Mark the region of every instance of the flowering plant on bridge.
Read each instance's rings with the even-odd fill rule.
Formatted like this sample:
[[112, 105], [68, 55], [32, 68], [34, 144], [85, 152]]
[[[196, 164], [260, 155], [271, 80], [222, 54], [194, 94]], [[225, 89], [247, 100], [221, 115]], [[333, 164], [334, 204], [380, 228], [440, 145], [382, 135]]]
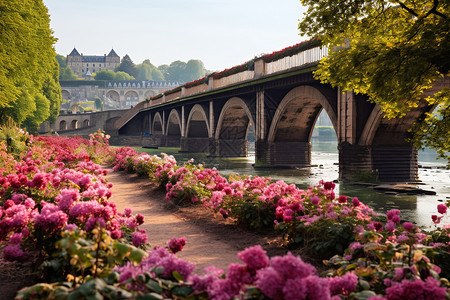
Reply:
[[312, 39], [298, 43], [298, 44], [288, 47], [285, 48], [279, 51], [276, 51], [270, 54], [263, 55], [261, 58], [265, 61], [264, 62], [268, 63], [281, 59], [285, 57], [292, 56], [299, 53], [300, 52], [308, 50], [312, 48], [318, 47], [322, 45], [320, 40], [316, 38], [312, 38]]

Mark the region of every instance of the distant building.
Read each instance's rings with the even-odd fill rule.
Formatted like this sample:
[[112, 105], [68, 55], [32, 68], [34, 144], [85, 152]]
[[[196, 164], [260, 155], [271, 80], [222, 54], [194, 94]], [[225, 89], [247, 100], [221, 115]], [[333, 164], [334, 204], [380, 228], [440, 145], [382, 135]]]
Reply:
[[88, 73], [92, 74], [105, 69], [108, 70], [114, 70], [120, 63], [120, 58], [112, 48], [108, 55], [104, 54], [104, 56], [85, 56], [79, 53], [75, 47], [67, 57], [67, 66], [71, 68], [75, 75], [84, 76]]

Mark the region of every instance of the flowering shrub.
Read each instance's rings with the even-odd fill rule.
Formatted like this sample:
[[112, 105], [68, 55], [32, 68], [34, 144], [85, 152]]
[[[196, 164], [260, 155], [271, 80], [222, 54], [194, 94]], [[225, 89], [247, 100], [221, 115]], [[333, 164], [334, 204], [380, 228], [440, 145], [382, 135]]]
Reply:
[[55, 251], [55, 243], [66, 228], [79, 228], [89, 231], [98, 224], [105, 228], [114, 239], [132, 239], [132, 234], [136, 231], [143, 233], [136, 228], [144, 221], [138, 216], [131, 216], [131, 211], [123, 214], [119, 213], [114, 203], [108, 200], [111, 195], [110, 186], [105, 179], [106, 171], [90, 159], [91, 154], [101, 160], [101, 155], [109, 153], [107, 137], [102, 132], [91, 136], [90, 141], [79, 138], [45, 137], [34, 138], [30, 135], [30, 146], [22, 155], [21, 160], [14, 160], [4, 147], [0, 149], [1, 156], [6, 158], [0, 174], [0, 242], [8, 242], [7, 246], [3, 250], [4, 258], [11, 260], [23, 260], [27, 258], [27, 252], [39, 250], [43, 256], [50, 255]]
[[[26, 260], [29, 252], [39, 248], [47, 259], [43, 265], [47, 280], [60, 282], [52, 284], [43, 283], [19, 291], [18, 299], [79, 298], [101, 298], [158, 299], [163, 298], [196, 299], [411, 299], [431, 297], [438, 299], [448, 299], [448, 282], [450, 235], [450, 227], [445, 225], [429, 232], [423, 231], [412, 223], [402, 221], [398, 210], [389, 211], [384, 220], [356, 198], [350, 199], [343, 195], [336, 197], [333, 182], [321, 182], [316, 186], [304, 191], [281, 181], [274, 182], [269, 178], [232, 175], [225, 179], [217, 171], [191, 162], [179, 167], [174, 157], [163, 154], [162, 157], [139, 154], [130, 148], [108, 149], [107, 137], [100, 134], [89, 141], [77, 139], [31, 138], [29, 148], [18, 161], [0, 143], [0, 155], [5, 158], [0, 170], [0, 241], [4, 241], [3, 256], [11, 260]], [[148, 253], [144, 252], [148, 244], [146, 232], [138, 228], [143, 222], [143, 215], [133, 215], [130, 208], [119, 214], [114, 203], [110, 202], [110, 186], [105, 179], [106, 171], [92, 161], [92, 153], [109, 154], [115, 170], [132, 170], [155, 181], [167, 192], [166, 199], [182, 204], [193, 202], [251, 228], [267, 228], [273, 226], [285, 236], [287, 242], [304, 246], [319, 256], [333, 256], [327, 263], [331, 270], [319, 275], [314, 267], [293, 254], [269, 258], [260, 246], [254, 246], [237, 254], [243, 263], [229, 264], [227, 272], [213, 267], [205, 269], [204, 274], [193, 274], [194, 265], [179, 258], [174, 254], [184, 249], [186, 238], [170, 239], [166, 248], [155, 247]], [[432, 217], [437, 227], [448, 212], [447, 205], [441, 204], [436, 208], [440, 216]]]

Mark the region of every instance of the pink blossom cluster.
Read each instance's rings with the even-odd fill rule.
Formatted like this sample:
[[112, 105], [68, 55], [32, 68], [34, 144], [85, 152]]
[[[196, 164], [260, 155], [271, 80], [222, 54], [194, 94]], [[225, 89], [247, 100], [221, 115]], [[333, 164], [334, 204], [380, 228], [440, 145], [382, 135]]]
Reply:
[[[111, 196], [111, 184], [107, 183], [105, 176], [107, 172], [101, 166], [85, 158], [87, 151], [95, 151], [90, 149], [92, 141], [75, 138], [71, 139], [53, 137], [49, 138], [37, 138], [34, 144], [20, 161], [10, 160], [9, 172], [0, 174], [0, 221], [0, 241], [6, 241], [10, 244], [4, 248], [3, 255], [8, 259], [25, 259], [27, 249], [46, 244], [46, 249], [51, 249], [46, 241], [54, 241], [61, 231], [65, 229], [82, 228], [89, 231], [97, 225], [106, 228], [115, 239], [125, 236], [125, 232], [132, 233], [138, 231], [142, 242], [146, 239], [145, 233], [137, 227], [143, 223], [142, 215], [132, 215], [130, 210], [122, 214], [117, 211], [116, 205], [108, 200]], [[97, 143], [97, 147], [103, 147], [103, 143]]]
[[175, 254], [169, 252], [166, 248], [160, 247], [155, 247], [148, 253], [148, 257], [144, 258], [138, 266], [128, 261], [124, 266], [114, 268], [120, 273], [119, 282], [129, 290], [137, 291], [142, 290], [142, 286], [133, 280], [135, 280], [139, 274], [143, 274], [149, 272], [155, 267], [162, 267], [163, 271], [162, 275], [167, 278], [171, 277], [173, 272], [176, 271], [181, 275], [184, 280], [187, 280], [195, 268], [194, 264], [178, 258]]

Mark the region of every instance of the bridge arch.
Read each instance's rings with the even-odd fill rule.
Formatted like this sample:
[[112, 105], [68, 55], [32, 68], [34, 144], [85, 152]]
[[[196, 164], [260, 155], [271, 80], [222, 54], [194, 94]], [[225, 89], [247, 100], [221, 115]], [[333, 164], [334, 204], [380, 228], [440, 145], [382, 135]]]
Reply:
[[202, 106], [198, 104], [195, 104], [190, 111], [186, 127], [186, 132], [185, 136], [188, 137], [211, 137], [212, 135], [210, 131], [210, 127], [209, 125], [207, 116]]
[[154, 117], [153, 119], [152, 126], [152, 134], [164, 134], [164, 131], [162, 118], [159, 112], [157, 112]]
[[293, 140], [306, 142], [310, 141], [311, 135], [316, 121], [322, 109], [326, 110], [336, 132], [337, 124], [337, 119], [336, 114], [325, 96], [317, 89], [311, 86], [305, 85], [294, 88], [288, 92], [279, 104], [272, 121], [268, 134], [268, 142]]
[[180, 117], [178, 112], [176, 109], [172, 109], [170, 112], [167, 122], [166, 134], [169, 136], [177, 136], [181, 137], [183, 135], [181, 131], [182, 131], [182, 126]]
[[67, 130], [67, 122], [65, 120], [61, 120], [59, 124], [59, 130]]
[[69, 91], [64, 89], [61, 91], [62, 97], [62, 99], [71, 99], [71, 95]]
[[223, 107], [219, 116], [217, 128], [215, 134], [215, 139], [246, 139], [248, 131], [249, 125], [252, 125], [254, 129], [254, 121], [251, 113], [248, 107], [242, 99], [237, 97], [232, 97], [234, 98], [229, 99]]
[[106, 97], [115, 102], [120, 102], [120, 94], [115, 90], [110, 90], [106, 93]]
[[78, 120], [72, 120], [71, 123], [71, 128], [69, 129], [77, 129], [78, 127]]
[[124, 96], [126, 102], [132, 103], [139, 102], [139, 96], [137, 92], [133, 90], [130, 90], [126, 92]]
[[85, 119], [83, 122], [83, 127], [89, 127], [90, 126], [90, 122], [89, 119]]

